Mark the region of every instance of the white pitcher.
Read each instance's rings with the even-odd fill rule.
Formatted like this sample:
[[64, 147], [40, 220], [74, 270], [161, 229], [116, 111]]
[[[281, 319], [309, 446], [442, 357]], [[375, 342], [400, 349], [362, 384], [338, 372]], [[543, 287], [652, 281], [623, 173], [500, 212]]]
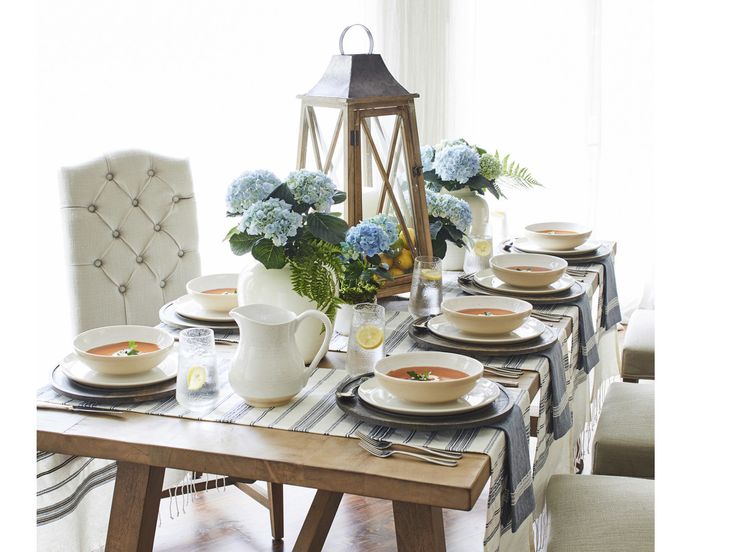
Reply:
[[[229, 313], [239, 326], [240, 332], [240, 342], [232, 362], [229, 374], [229, 381], [234, 392], [243, 398], [247, 404], [256, 407], [271, 407], [286, 404], [306, 385], [310, 373], [327, 350], [332, 333], [332, 324], [325, 314], [316, 310], [308, 310], [297, 316], [292, 312], [276, 306], [263, 304], [252, 304], [234, 308]], [[324, 326], [324, 337], [320, 350], [307, 368], [304, 364], [303, 356], [297, 347], [295, 333], [302, 321], [310, 317], [317, 318]]]

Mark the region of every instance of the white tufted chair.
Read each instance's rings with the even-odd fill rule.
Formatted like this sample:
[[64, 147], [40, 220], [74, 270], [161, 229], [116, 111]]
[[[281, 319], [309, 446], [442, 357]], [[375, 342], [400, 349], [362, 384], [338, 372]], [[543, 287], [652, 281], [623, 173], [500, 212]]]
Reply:
[[155, 325], [159, 322], [158, 311], [163, 304], [184, 294], [186, 282], [200, 274], [196, 212], [189, 162], [140, 151], [128, 151], [109, 155], [82, 165], [62, 169], [61, 198], [64, 222], [68, 233], [68, 254], [71, 276], [74, 332], [79, 332], [96, 327], [119, 324]]

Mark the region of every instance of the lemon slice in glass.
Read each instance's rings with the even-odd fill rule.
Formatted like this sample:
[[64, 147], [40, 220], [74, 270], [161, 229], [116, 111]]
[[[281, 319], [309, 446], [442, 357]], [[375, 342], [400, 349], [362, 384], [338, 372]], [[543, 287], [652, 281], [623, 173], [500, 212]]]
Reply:
[[189, 370], [187, 376], [187, 386], [189, 391], [196, 391], [202, 388], [206, 381], [206, 371], [203, 367], [199, 366], [192, 366]]
[[442, 281], [442, 274], [440, 270], [426, 268], [421, 270], [420, 277], [425, 280], [432, 281]]
[[492, 247], [490, 241], [483, 239], [476, 240], [474, 245], [473, 250], [475, 254], [482, 257], [487, 256], [491, 254]]
[[384, 333], [382, 329], [374, 325], [368, 324], [362, 326], [357, 330], [356, 337], [356, 341], [363, 349], [370, 350], [377, 348], [383, 343], [384, 337]]

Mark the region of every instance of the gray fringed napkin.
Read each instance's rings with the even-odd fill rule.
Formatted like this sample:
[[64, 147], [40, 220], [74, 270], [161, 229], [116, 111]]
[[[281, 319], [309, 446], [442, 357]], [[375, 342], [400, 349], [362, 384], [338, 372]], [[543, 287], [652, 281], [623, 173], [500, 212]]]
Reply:
[[547, 358], [549, 366], [550, 376], [550, 385], [552, 408], [552, 427], [554, 439], [558, 439], [565, 435], [572, 426], [572, 418], [569, 407], [569, 398], [567, 394], [566, 378], [561, 345], [557, 340], [554, 345], [548, 349], [534, 354]]
[[605, 330], [607, 330], [619, 323], [622, 319], [617, 291], [615, 272], [613, 264], [612, 251], [605, 258], [595, 261], [587, 261], [581, 260], [577, 263], [575, 258], [567, 259], [569, 265], [582, 264], [601, 264], [604, 269], [603, 295], [602, 298], [603, 303], [601, 324]]
[[592, 316], [591, 305], [591, 301], [587, 294], [583, 294], [577, 299], [566, 304], [574, 305], [578, 308], [579, 316], [579, 352], [580, 364], [579, 369], [583, 369], [587, 374], [599, 363], [599, 357], [597, 349], [596, 336]]

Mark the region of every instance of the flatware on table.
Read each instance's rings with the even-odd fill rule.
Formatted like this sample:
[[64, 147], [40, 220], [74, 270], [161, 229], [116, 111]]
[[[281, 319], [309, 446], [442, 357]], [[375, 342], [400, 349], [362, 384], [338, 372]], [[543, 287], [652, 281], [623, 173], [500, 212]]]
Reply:
[[64, 411], [72, 412], [100, 414], [118, 417], [124, 416], [123, 412], [114, 411], [110, 410], [92, 407], [76, 405], [51, 403], [43, 401], [37, 401], [37, 408], [40, 409]]
[[458, 464], [456, 460], [448, 460], [439, 458], [435, 456], [425, 455], [406, 451], [379, 449], [369, 444], [364, 441], [360, 440], [359, 445], [370, 454], [380, 458], [387, 458], [396, 455], [400, 455], [407, 456], [435, 464], [447, 467], [456, 467]]
[[[234, 345], [238, 345], [240, 340], [221, 338], [215, 338], [214, 341], [215, 344]], [[175, 341], [179, 342], [179, 338], [178, 336], [174, 336]]]
[[[439, 457], [454, 460], [462, 459], [463, 455], [461, 452], [447, 451], [430, 447], [410, 445], [401, 442], [399, 445], [406, 448], [422, 452]], [[361, 441], [380, 450], [386, 450], [397, 444], [389, 441], [381, 440], [373, 438], [357, 430], [355, 433]]]
[[502, 369], [498, 369], [494, 367], [490, 367], [486, 366], [484, 369], [484, 373], [503, 377], [507, 377], [513, 379], [518, 379], [521, 375], [521, 371], [506, 370]]
[[498, 379], [501, 378], [506, 378], [506, 376], [493, 376], [485, 375], [485, 378], [496, 383], [503, 385], [504, 387], [515, 388], [519, 388], [519, 383], [516, 381], [508, 379]]

